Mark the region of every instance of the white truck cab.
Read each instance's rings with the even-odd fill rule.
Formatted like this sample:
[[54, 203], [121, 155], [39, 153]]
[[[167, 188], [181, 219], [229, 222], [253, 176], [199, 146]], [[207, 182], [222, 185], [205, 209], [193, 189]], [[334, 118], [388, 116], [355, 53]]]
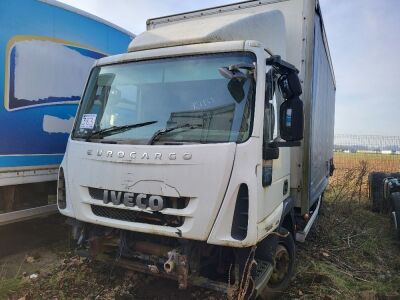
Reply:
[[[80, 246], [96, 256], [100, 249], [110, 255], [119, 255], [120, 264], [141, 271], [178, 279], [180, 289], [192, 284], [224, 291], [232, 285], [238, 294], [267, 296], [288, 286], [293, 271], [295, 240], [303, 241], [315, 219], [332, 165], [334, 98], [335, 84], [319, 7], [315, 0], [290, 1], [251, 1], [148, 21], [148, 30], [135, 38], [127, 53], [100, 59], [92, 68], [60, 170], [58, 192], [59, 211], [73, 220]], [[249, 279], [253, 284], [245, 285], [242, 278]]]

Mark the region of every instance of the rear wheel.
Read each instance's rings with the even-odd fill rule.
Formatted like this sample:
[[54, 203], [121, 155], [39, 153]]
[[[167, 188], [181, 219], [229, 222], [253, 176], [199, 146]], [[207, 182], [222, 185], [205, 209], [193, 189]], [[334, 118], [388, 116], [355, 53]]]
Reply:
[[387, 213], [391, 205], [388, 200], [384, 196], [384, 185], [383, 183], [385, 178], [400, 178], [400, 173], [391, 173], [375, 172], [370, 173], [368, 178], [369, 190], [369, 198], [371, 202], [373, 212]]
[[397, 223], [394, 223], [395, 227], [396, 229], [397, 227], [397, 235], [400, 240], [400, 193], [393, 193], [391, 196], [392, 211], [393, 217], [393, 222], [395, 222]]
[[383, 181], [389, 174], [381, 172], [373, 172], [368, 175], [369, 192], [369, 198], [371, 202], [372, 211], [377, 212], [382, 212], [383, 210], [384, 204], [383, 185]]
[[293, 236], [288, 230], [282, 229], [280, 232], [281, 236], [278, 241], [278, 244], [274, 256], [274, 267], [273, 272], [268, 282], [263, 289], [259, 291], [259, 298], [264, 299], [273, 299], [278, 297], [282, 295], [282, 293], [289, 285], [294, 272], [295, 258], [295, 244]]

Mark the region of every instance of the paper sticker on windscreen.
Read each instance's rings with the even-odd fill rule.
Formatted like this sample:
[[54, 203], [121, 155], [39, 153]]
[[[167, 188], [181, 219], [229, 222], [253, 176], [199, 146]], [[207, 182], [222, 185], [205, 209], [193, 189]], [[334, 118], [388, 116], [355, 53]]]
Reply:
[[80, 125], [80, 129], [93, 129], [94, 127], [97, 115], [95, 114], [84, 114], [82, 118], [81, 124]]

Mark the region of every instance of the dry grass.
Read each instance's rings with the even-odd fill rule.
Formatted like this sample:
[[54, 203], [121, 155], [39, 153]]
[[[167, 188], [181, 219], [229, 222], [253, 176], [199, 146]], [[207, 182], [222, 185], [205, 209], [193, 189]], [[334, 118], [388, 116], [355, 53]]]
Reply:
[[367, 164], [369, 171], [394, 172], [400, 172], [400, 155], [383, 154], [367, 153], [352, 153], [334, 152], [334, 161], [335, 165], [338, 170], [354, 169], [359, 167], [360, 162], [364, 162]]
[[337, 168], [326, 193], [320, 217], [304, 245], [299, 245], [297, 273], [292, 287], [285, 296], [290, 299], [400, 299], [400, 244], [395, 235], [390, 223], [388, 215], [376, 214], [370, 211], [370, 204], [368, 199], [367, 186], [368, 175], [370, 171], [391, 172], [400, 172], [400, 156], [368, 154], [364, 155], [340, 153], [335, 153], [335, 164]]
[[335, 200], [341, 198], [351, 202], [355, 200], [360, 202], [364, 199], [368, 198], [368, 174], [371, 172], [384, 172], [389, 173], [400, 172], [400, 155], [377, 154], [361, 153], [344, 153], [336, 152], [334, 155], [334, 162], [336, 169], [334, 175], [330, 180], [330, 188]]
[[297, 273], [292, 287], [286, 297], [290, 299], [296, 298], [305, 299], [400, 299], [400, 244], [396, 239], [394, 232], [391, 227], [388, 216], [371, 213], [365, 200], [349, 202], [346, 198], [335, 198], [330, 188], [327, 194], [323, 208], [315, 226], [304, 244], [299, 244]]

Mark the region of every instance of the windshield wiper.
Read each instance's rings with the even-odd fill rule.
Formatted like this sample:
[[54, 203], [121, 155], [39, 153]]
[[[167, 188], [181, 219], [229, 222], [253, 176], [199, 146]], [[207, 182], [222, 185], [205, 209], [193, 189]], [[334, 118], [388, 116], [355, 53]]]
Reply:
[[154, 124], [158, 122], [159, 121], [147, 121], [149, 122], [145, 122], [134, 124], [119, 126], [114, 126], [96, 131], [95, 131], [91, 133], [86, 137], [86, 141], [88, 141], [94, 137], [94, 136], [98, 136], [101, 138], [108, 136], [113, 135], [127, 131], [131, 129], [136, 128], [142, 127]]
[[198, 124], [197, 125], [191, 124], [183, 124], [168, 128], [164, 128], [157, 130], [149, 140], [147, 145], [151, 145], [163, 135], [169, 132], [179, 129], [184, 128], [193, 129], [198, 128], [202, 128], [202, 125]]

